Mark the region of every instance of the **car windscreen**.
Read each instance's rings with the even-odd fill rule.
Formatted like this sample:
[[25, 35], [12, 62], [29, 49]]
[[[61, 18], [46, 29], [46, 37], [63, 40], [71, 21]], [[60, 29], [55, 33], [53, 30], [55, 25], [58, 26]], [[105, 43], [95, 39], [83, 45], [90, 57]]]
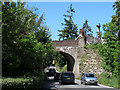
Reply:
[[67, 76], [74, 76], [74, 74], [72, 73], [65, 73], [62, 75]]
[[49, 69], [50, 72], [53, 71], [55, 72], [55, 69]]
[[94, 77], [94, 74], [86, 74], [86, 77]]

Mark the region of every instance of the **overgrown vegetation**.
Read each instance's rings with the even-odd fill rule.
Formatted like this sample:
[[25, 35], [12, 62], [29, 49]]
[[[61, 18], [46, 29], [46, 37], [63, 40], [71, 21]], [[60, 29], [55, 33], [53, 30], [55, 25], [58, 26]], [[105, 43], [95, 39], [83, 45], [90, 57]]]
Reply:
[[45, 83], [40, 81], [45, 81], [45, 77], [46, 78], [44, 74], [45, 73], [41, 73], [41, 74], [38, 75], [40, 76], [33, 76], [29, 77], [31, 76], [27, 77], [6, 77], [8, 78], [4, 77], [2, 79], [2, 88], [5, 88], [3, 89], [8, 88], [18, 88], [31, 89], [32, 90], [34, 88], [43, 88], [44, 84]]
[[108, 73], [104, 72], [100, 75], [101, 77], [102, 78], [98, 78], [98, 80], [99, 84], [103, 84], [108, 86], [116, 88], [120, 88], [119, 81], [117, 77], [111, 76], [109, 75], [111, 74], [106, 74]]
[[[108, 73], [106, 74], [110, 76], [110, 77], [106, 77], [105, 74], [102, 74], [102, 78], [100, 79], [100, 83], [103, 84], [111, 86], [118, 87], [120, 88], [119, 85], [120, 87], [120, 82], [119, 77], [120, 79], [120, 6], [119, 8], [120, 4], [120, 1], [116, 1], [113, 6], [114, 10], [116, 10], [116, 15], [113, 15], [112, 18], [111, 22], [104, 24], [103, 27], [104, 32], [103, 36], [104, 40], [103, 44], [97, 43], [89, 45], [86, 45], [85, 48], [88, 48], [93, 49], [97, 51], [98, 51], [98, 53], [102, 56], [103, 60], [101, 64], [103, 68], [106, 72], [104, 73]], [[115, 80], [117, 81], [113, 81], [114, 80]], [[112, 83], [114, 82], [114, 84]], [[111, 73], [111, 76], [110, 75]]]
[[81, 56], [80, 66], [79, 70], [80, 68], [80, 73], [82, 73], [82, 71], [84, 68], [83, 62], [84, 62], [87, 57], [87, 55], [85, 54]]
[[[101, 78], [98, 78], [98, 83], [101, 84], [109, 86], [116, 88], [120, 88], [119, 75], [119, 73], [117, 73], [117, 74], [113, 72], [108, 71], [107, 72], [108, 68], [106, 70], [107, 65], [106, 67], [106, 64], [102, 64], [105, 63], [105, 56], [103, 56], [106, 52], [103, 52], [104, 46], [104, 44], [96, 43], [95, 44], [85, 45], [86, 50], [87, 49], [91, 49], [95, 51], [95, 52], [100, 54], [101, 56], [102, 57], [103, 57], [103, 61], [102, 61], [101, 65], [104, 69], [106, 71], [101, 74], [102, 75], [97, 75]], [[110, 64], [109, 66], [111, 66]]]
[[[98, 78], [99, 85], [100, 84], [101, 84], [113, 87], [118, 88], [120, 88], [119, 76], [119, 72], [117, 73], [113, 73], [116, 71], [111, 72], [110, 73], [109, 68], [106, 68], [111, 66], [113, 65], [109, 65], [109, 63], [107, 67], [107, 64], [103, 64], [105, 63], [108, 62], [104, 60], [108, 57], [104, 55], [107, 55], [104, 53], [108, 53], [106, 52], [102, 49], [106, 49], [104, 47], [105, 45], [104, 44], [96, 43], [95, 44], [85, 45], [86, 50], [87, 49], [91, 49], [95, 51], [95, 52], [100, 54], [100, 55], [103, 59], [102, 63], [101, 64], [101, 65], [104, 69], [106, 71], [101, 74], [102, 75], [97, 75], [101, 77], [102, 78]], [[111, 69], [116, 70], [115, 68], [111, 68]], [[111, 60], [110, 57], [109, 59]]]
[[[22, 76], [29, 77], [35, 77], [34, 82], [35, 80], [35, 83], [38, 87], [33, 87], [35, 88], [39, 88], [39, 86], [38, 84], [40, 84], [44, 83], [44, 75], [43, 73], [43, 77], [41, 74], [46, 66], [50, 66], [51, 65], [54, 58], [59, 59], [59, 56], [57, 56], [53, 46], [52, 45], [51, 35], [50, 34], [49, 29], [45, 23], [44, 14], [41, 15], [39, 19], [38, 16], [36, 13], [34, 13], [37, 9], [38, 8], [34, 8], [34, 10], [30, 10], [26, 8], [25, 7], [26, 4], [23, 2], [2, 2], [0, 1], [1, 6], [2, 4], [2, 56], [2, 76], [7, 78], [3, 79], [3, 83], [5, 88], [12, 87], [14, 86], [14, 84], [10, 84], [9, 80], [7, 83], [6, 81], [10, 78], [13, 82], [18, 83], [18, 87], [19, 89], [19, 84], [24, 86], [21, 87], [26, 87], [25, 84], [21, 84], [21, 80], [24, 78], [21, 79], [17, 78], [18, 79], [14, 79], [14, 77], [24, 77]], [[28, 79], [24, 79], [26, 80], [24, 81], [29, 83]], [[43, 79], [39, 79], [42, 78], [43, 78]], [[19, 81], [20, 79], [20, 83]]]

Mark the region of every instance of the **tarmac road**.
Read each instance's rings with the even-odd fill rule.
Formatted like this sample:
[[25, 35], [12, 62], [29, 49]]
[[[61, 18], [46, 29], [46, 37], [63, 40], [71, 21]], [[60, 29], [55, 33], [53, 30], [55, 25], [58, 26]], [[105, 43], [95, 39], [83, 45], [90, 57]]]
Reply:
[[47, 79], [46, 83], [44, 87], [45, 87], [44, 90], [119, 90], [111, 87], [110, 87], [102, 85], [97, 84], [99, 85], [85, 85], [81, 84], [81, 81], [79, 80], [75, 80], [75, 84], [68, 84], [60, 85], [58, 81], [54, 81], [54, 77], [48, 77], [48, 81]]

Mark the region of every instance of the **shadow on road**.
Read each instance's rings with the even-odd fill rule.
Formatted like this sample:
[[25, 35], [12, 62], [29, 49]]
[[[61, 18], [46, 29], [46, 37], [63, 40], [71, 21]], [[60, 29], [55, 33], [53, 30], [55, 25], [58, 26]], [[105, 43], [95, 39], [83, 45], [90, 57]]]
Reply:
[[54, 77], [53, 76], [51, 77], [47, 77], [47, 79], [43, 90], [50, 90], [51, 88], [55, 87], [54, 81]]
[[86, 86], [100, 86], [97, 84], [98, 85], [92, 84], [86, 84]]
[[80, 85], [76, 83], [71, 84], [67, 83], [65, 83], [61, 85]]

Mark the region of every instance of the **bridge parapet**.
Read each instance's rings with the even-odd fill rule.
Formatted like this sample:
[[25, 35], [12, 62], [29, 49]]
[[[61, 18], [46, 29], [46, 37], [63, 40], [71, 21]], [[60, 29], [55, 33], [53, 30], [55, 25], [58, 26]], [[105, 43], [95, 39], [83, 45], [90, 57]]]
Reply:
[[53, 41], [53, 46], [56, 46], [54, 47], [59, 46], [77, 46], [78, 45], [78, 41], [76, 40], [65, 40], [61, 41]]

